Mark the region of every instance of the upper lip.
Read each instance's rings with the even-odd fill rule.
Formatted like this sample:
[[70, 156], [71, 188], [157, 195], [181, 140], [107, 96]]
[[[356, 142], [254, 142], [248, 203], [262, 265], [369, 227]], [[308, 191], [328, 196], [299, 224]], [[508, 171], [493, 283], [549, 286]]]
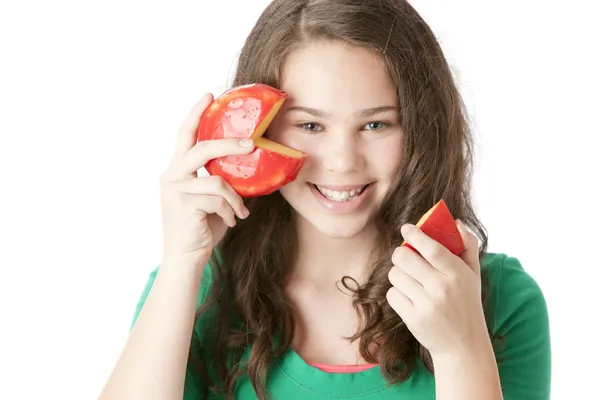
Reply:
[[365, 184], [351, 185], [331, 185], [319, 184], [315, 183], [316, 186], [334, 191], [345, 191], [358, 190], [364, 188], [369, 183]]

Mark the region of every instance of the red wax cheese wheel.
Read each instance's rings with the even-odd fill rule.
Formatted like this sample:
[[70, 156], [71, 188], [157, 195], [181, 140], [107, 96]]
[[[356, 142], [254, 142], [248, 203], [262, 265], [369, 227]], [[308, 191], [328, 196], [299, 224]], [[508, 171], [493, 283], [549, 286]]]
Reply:
[[[456, 255], [460, 255], [464, 250], [464, 244], [461, 236], [454, 219], [443, 198], [426, 213], [421, 218], [416, 225], [427, 235], [443, 245]], [[406, 242], [402, 242], [402, 246], [406, 246], [418, 252], [413, 246]]]
[[286, 93], [268, 85], [256, 83], [236, 87], [228, 90], [212, 102], [204, 112], [198, 124], [197, 135], [198, 141], [227, 138], [253, 139], [256, 147], [249, 155], [237, 155], [220, 157], [209, 162], [204, 166], [210, 175], [219, 175], [232, 186], [235, 191], [243, 197], [254, 197], [270, 194], [296, 179], [305, 159], [304, 153], [261, 137], [287, 98]]

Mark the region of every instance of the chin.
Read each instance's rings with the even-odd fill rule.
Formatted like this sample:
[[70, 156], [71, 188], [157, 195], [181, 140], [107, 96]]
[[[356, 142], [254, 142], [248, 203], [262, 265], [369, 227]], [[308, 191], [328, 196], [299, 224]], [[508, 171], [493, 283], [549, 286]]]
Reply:
[[346, 190], [345, 192], [362, 191], [356, 199], [350, 198], [341, 199], [339, 193], [333, 193], [322, 187], [309, 182], [295, 182], [281, 188], [280, 192], [296, 213], [300, 220], [300, 224], [305, 224], [325, 236], [336, 239], [345, 239], [358, 236], [371, 226], [374, 213], [377, 209], [375, 188], [375, 184], [366, 184], [357, 189]]
[[302, 218], [316, 230], [325, 236], [334, 239], [347, 239], [359, 236], [370, 226], [370, 218], [361, 215], [353, 216], [348, 216], [341, 218], [331, 218], [315, 216], [305, 216], [300, 213], [300, 217]]

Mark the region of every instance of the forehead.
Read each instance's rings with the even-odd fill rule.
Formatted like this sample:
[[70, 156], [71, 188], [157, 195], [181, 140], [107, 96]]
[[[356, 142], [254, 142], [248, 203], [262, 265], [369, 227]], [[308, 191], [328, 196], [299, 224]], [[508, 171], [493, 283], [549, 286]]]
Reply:
[[286, 102], [288, 106], [306, 106], [325, 110], [335, 113], [343, 113], [354, 112], [361, 109], [383, 106], [397, 106], [396, 88], [381, 58], [368, 49], [338, 42], [328, 42], [311, 42], [290, 53], [286, 59], [281, 72], [280, 87], [289, 94], [289, 98]]

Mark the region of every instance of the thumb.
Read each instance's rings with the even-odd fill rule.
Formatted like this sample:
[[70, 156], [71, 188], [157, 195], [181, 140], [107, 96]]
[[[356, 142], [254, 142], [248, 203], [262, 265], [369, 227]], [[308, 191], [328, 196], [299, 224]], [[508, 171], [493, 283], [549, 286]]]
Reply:
[[465, 246], [464, 251], [460, 254], [460, 258], [480, 277], [479, 243], [477, 237], [467, 229], [465, 225], [461, 221], [457, 219], [456, 221], [458, 229], [463, 241]]

